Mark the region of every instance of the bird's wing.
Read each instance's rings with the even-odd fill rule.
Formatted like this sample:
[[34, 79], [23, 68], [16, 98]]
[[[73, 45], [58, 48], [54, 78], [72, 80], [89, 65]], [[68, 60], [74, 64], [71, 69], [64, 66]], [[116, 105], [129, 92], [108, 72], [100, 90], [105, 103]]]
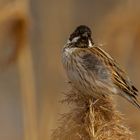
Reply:
[[124, 70], [122, 70], [116, 61], [108, 54], [100, 48], [98, 47], [93, 47], [88, 49], [90, 50], [92, 54], [93, 53], [99, 57], [102, 62], [111, 73], [112, 75], [112, 81], [114, 84], [115, 85], [121, 90], [119, 91], [124, 91], [119, 94], [128, 100], [133, 104], [140, 108], [140, 106], [137, 102], [137, 100], [138, 90], [136, 88], [132, 83]]

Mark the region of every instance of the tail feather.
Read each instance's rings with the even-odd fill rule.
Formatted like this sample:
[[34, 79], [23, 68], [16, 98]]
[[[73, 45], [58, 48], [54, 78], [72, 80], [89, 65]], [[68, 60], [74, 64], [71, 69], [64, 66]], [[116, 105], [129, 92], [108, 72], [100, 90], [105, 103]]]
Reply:
[[139, 109], [140, 109], [140, 104], [137, 99], [138, 98], [134, 97], [127, 93], [122, 93], [121, 96], [128, 100], [128, 101]]
[[132, 100], [132, 104], [135, 105], [139, 110], [140, 108], [140, 102], [139, 104], [137, 100]]

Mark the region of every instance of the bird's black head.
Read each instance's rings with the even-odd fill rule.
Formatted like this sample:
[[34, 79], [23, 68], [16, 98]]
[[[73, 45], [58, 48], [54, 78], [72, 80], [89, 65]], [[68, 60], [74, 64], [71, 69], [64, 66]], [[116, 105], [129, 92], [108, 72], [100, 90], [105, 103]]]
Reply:
[[75, 44], [73, 46], [81, 48], [84, 48], [91, 47], [93, 44], [92, 40], [91, 35], [92, 34], [90, 28], [84, 25], [79, 25], [81, 26], [78, 26], [72, 34], [71, 34], [69, 39], [70, 43]]

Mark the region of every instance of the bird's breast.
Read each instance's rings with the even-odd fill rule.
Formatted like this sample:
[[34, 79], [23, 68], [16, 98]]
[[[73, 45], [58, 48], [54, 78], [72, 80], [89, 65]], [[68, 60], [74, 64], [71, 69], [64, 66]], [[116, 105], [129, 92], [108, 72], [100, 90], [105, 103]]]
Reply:
[[103, 89], [106, 85], [110, 84], [110, 73], [102, 63], [97, 57], [96, 55], [90, 53], [84, 49], [77, 50], [77, 48], [67, 48], [63, 49], [62, 59], [63, 63], [65, 69], [69, 80], [80, 90], [84, 92], [85, 93], [95, 93], [98, 88]]
[[[82, 58], [80, 54], [76, 54], [79, 52], [77, 50], [77, 52], [75, 51], [79, 48], [65, 48], [63, 49], [62, 60], [63, 64], [67, 74], [69, 80], [78, 87], [83, 90], [86, 89], [86, 90], [90, 89], [91, 85], [91, 83], [94, 83], [94, 79], [92, 74], [88, 73], [83, 64], [83, 62]], [[93, 88], [93, 85], [92, 86]]]

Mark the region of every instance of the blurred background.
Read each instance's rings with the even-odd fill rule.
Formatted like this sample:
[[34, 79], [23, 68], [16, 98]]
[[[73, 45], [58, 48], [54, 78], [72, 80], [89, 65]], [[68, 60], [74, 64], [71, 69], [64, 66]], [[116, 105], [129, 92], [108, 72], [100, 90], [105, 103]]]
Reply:
[[[61, 63], [61, 49], [66, 42], [70, 34], [78, 25], [85, 24], [92, 28], [94, 41], [105, 45], [102, 47], [108, 52], [125, 68], [135, 85], [140, 91], [140, 8], [140, 0], [84, 0], [58, 0], [60, 1], [52, 0], [0, 0], [0, 125], [0, 140], [36, 140], [40, 139], [45, 140], [50, 140], [52, 129], [56, 128], [58, 124], [59, 113], [68, 109], [59, 102], [63, 95], [63, 92], [66, 91], [67, 83], [66, 84], [67, 79]], [[116, 101], [119, 109], [124, 115], [126, 119], [126, 123], [135, 134], [135, 139], [140, 140], [140, 111], [138, 110], [126, 101], [119, 97]]]

